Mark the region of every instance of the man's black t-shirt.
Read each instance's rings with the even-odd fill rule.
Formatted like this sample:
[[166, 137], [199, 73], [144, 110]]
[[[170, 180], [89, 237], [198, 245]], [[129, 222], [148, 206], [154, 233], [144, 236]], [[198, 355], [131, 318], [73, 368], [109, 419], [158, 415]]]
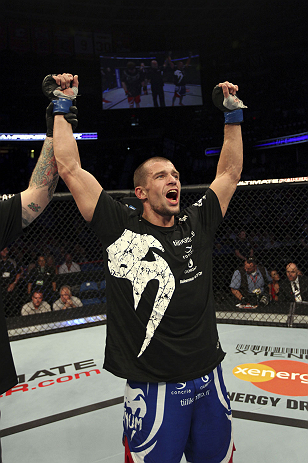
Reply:
[[[9, 285], [15, 281], [15, 279], [17, 272], [15, 267], [13, 263], [8, 259], [6, 260], [0, 260], [0, 283], [2, 291], [7, 291]], [[3, 292], [2, 295], [3, 297]]]
[[32, 283], [31, 291], [39, 291], [43, 292], [44, 296], [47, 295], [53, 294], [53, 288], [52, 284], [56, 279], [56, 275], [54, 270], [50, 267], [46, 266], [42, 268], [38, 266], [31, 270], [29, 277], [29, 283]]
[[[19, 236], [22, 232], [21, 207], [20, 193], [14, 197], [5, 201], [0, 201], [0, 245], [1, 251]], [[4, 392], [16, 385], [17, 381], [16, 373], [12, 357], [7, 331], [2, 302], [2, 296], [0, 293], [0, 393]]]
[[153, 225], [125, 206], [115, 201], [104, 190], [99, 199], [91, 224], [103, 244], [104, 250], [108, 312], [107, 335], [104, 368], [118, 376], [136, 381], [153, 382], [169, 381], [174, 382], [188, 381], [209, 373], [220, 363], [224, 356], [218, 339], [212, 285], [212, 251], [215, 232], [222, 219], [221, 209], [215, 193], [209, 189], [203, 198], [193, 205], [183, 210], [177, 217], [174, 227], [160, 227]]
[[186, 84], [186, 79], [185, 72], [184, 68], [182, 69], [178, 69], [174, 71], [174, 82], [176, 86], [185, 86]]

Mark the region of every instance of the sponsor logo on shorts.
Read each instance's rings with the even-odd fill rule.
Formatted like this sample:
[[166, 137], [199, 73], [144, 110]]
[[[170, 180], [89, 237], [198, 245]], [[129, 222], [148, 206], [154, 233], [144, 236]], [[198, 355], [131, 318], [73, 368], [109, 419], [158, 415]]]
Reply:
[[210, 394], [210, 390], [206, 390], [208, 391], [204, 391], [197, 394], [193, 397], [185, 398], [180, 400], [181, 406], [185, 406], [189, 405], [206, 396], [209, 396]]
[[191, 393], [191, 389], [188, 388], [186, 389], [185, 390], [187, 382], [186, 384], [186, 382], [182, 383], [178, 383], [177, 382], [178, 386], [176, 386], [176, 390], [171, 391], [171, 395], [175, 395], [186, 394]]

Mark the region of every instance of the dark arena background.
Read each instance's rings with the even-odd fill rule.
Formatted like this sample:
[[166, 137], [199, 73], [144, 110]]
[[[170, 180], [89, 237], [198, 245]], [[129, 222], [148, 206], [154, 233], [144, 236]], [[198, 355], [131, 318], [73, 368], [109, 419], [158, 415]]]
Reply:
[[[242, 126], [244, 149], [244, 165], [242, 177], [224, 220], [216, 235], [213, 256], [213, 282], [218, 321], [224, 335], [233, 350], [233, 330], [245, 333], [231, 354], [237, 363], [248, 361], [243, 352], [251, 352], [250, 362], [256, 362], [256, 352], [291, 357], [307, 364], [307, 339], [299, 345], [308, 326], [308, 298], [299, 302], [273, 301], [268, 285], [272, 271], [278, 273], [280, 286], [287, 282], [286, 265], [291, 262], [296, 264], [301, 276], [308, 278], [308, 140], [307, 17], [303, 2], [271, 2], [175, 0], [146, 2], [139, 0], [90, 1], [70, 0], [58, 5], [32, 0], [25, 2], [12, 0], [1, 7], [0, 26], [0, 201], [26, 189], [40, 152], [45, 134], [45, 111], [47, 102], [41, 91], [42, 80], [47, 74], [67, 72], [79, 75], [78, 122], [76, 133], [82, 164], [114, 198], [128, 205], [136, 205], [132, 181], [134, 169], [148, 157], [162, 155], [170, 159], [181, 173], [182, 191], [181, 206], [185, 207], [199, 201], [214, 178], [223, 138], [223, 115], [212, 105], [211, 92], [216, 84], [226, 80], [239, 85], [239, 96], [247, 105]], [[103, 254], [101, 244], [81, 216], [65, 184], [60, 180], [53, 200], [41, 216], [0, 256], [2, 293], [9, 336], [18, 358], [19, 374], [24, 374], [20, 343], [45, 342], [53, 336], [74, 336], [78, 333], [104, 329], [108, 315]], [[307, 428], [308, 393], [289, 394], [286, 404], [287, 413], [266, 411], [261, 417], [257, 408], [242, 408], [253, 401], [261, 405], [260, 393], [235, 386], [230, 395], [233, 401], [235, 422], [250, 423], [262, 422], [262, 430], [251, 427], [251, 432], [261, 436], [271, 448], [269, 425], [277, 429]], [[151, 84], [145, 81], [140, 108], [129, 108], [121, 84], [121, 78], [128, 62], [134, 61], [138, 68], [144, 63], [145, 79], [154, 58], [163, 69], [166, 107], [153, 107]], [[239, 255], [243, 248], [268, 275], [264, 292], [266, 299], [256, 292], [251, 300], [240, 303], [230, 289], [236, 270], [243, 269], [243, 260]], [[35, 427], [67, 419], [48, 410], [44, 415], [22, 419], [13, 413], [14, 419], [2, 424], [4, 463], [15, 463], [19, 454], [15, 453], [12, 435]], [[34, 272], [40, 256], [46, 260], [51, 276], [45, 283], [44, 298], [51, 308], [47, 313], [24, 316], [20, 310], [30, 299], [29, 288], [34, 289]], [[163, 63], [176, 63], [181, 60], [188, 65], [187, 92], [180, 107], [178, 99], [171, 105], [174, 86]], [[123, 460], [121, 445], [119, 452], [110, 450], [101, 457], [96, 455], [83, 457], [65, 448], [63, 457], [55, 458], [60, 463], [105, 461], [117, 463]], [[69, 285], [73, 295], [81, 300], [81, 307], [65, 310], [53, 310], [62, 285]], [[240, 448], [235, 454], [234, 463], [281, 461], [272, 451], [264, 455], [256, 444], [251, 444], [258, 456], [248, 458]], [[110, 407], [97, 394], [97, 402], [91, 410], [82, 411], [77, 405], [58, 407], [57, 414], [72, 409], [71, 417]], [[78, 272], [67, 274], [60, 272], [67, 255], [78, 265]], [[8, 291], [5, 265], [9, 265], [11, 278], [18, 276], [18, 282], [13, 291]], [[292, 463], [302, 460], [283, 447], [284, 461]], [[38, 452], [36, 457], [24, 461], [34, 463], [55, 461]], [[35, 368], [41, 378], [50, 366], [43, 360]], [[120, 405], [123, 398], [116, 392], [105, 397]], [[280, 442], [287, 442], [283, 431]], [[30, 400], [24, 410], [33, 406]], [[103, 357], [103, 341], [99, 347]], [[250, 342], [246, 333], [253, 333]], [[262, 391], [262, 397], [272, 394]], [[21, 385], [27, 376], [21, 376]]]

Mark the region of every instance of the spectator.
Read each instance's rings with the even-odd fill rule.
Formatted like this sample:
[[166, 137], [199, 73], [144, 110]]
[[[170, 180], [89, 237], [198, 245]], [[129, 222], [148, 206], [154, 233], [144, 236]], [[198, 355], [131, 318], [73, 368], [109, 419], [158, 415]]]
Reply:
[[66, 253], [65, 256], [65, 261], [59, 268], [59, 274], [69, 273], [80, 272], [80, 266], [72, 260], [72, 256], [70, 253]]
[[270, 300], [274, 302], [278, 302], [278, 296], [280, 287], [279, 284], [280, 277], [278, 272], [276, 271], [278, 270], [273, 269], [272, 271], [271, 269], [270, 275], [272, 279], [272, 281], [269, 285], [269, 290]]
[[77, 262], [86, 262], [89, 260], [87, 255], [86, 252], [85, 248], [80, 245], [81, 244], [76, 244], [73, 251], [74, 256]]
[[297, 302], [308, 301], [308, 279], [306, 276], [302, 275], [296, 264], [291, 262], [286, 265], [286, 272], [287, 280], [283, 281], [280, 285], [279, 300], [283, 302]]
[[60, 273], [59, 272], [55, 262], [54, 256], [51, 254], [47, 257], [46, 262], [46, 264], [48, 268], [49, 268], [56, 274]]
[[7, 247], [0, 252], [0, 271], [1, 283], [0, 283], [4, 302], [5, 312], [7, 316], [11, 315], [15, 305], [15, 289], [21, 276], [23, 272], [22, 269], [16, 269], [16, 264], [14, 265], [13, 261], [8, 257], [9, 251]]
[[39, 255], [36, 267], [32, 269], [29, 275], [28, 290], [29, 295], [34, 289], [40, 292], [44, 292], [46, 299], [51, 301], [54, 293], [56, 290], [56, 278], [54, 270], [50, 268], [46, 265], [46, 261], [44, 256]]
[[266, 280], [269, 284], [272, 280], [266, 269], [262, 266], [258, 266], [253, 258], [247, 258], [243, 267], [234, 272], [230, 285], [231, 291], [238, 301], [242, 302], [243, 304], [248, 303], [255, 305], [262, 304], [267, 305], [269, 301], [268, 292], [265, 290]]
[[35, 314], [39, 313], [43, 313], [51, 311], [51, 308], [49, 304], [45, 301], [43, 301], [43, 293], [39, 291], [35, 291], [32, 296], [32, 301], [27, 303], [23, 306], [21, 310], [21, 314], [22, 316]]
[[60, 290], [60, 297], [53, 305], [53, 309], [54, 311], [58, 310], [62, 310], [70, 308], [82, 307], [83, 305], [80, 299], [74, 296], [72, 296], [71, 288], [68, 286], [62, 286]]
[[247, 240], [246, 232], [245, 230], [241, 230], [238, 234], [235, 245], [235, 253], [236, 257], [242, 261], [244, 261], [249, 258], [253, 257], [253, 249], [248, 239]]

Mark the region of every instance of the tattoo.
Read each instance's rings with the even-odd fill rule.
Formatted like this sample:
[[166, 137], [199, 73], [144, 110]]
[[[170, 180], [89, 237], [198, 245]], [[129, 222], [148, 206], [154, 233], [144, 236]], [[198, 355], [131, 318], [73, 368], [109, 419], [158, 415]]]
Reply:
[[57, 173], [52, 180], [48, 187], [48, 201], [51, 201], [52, 198], [56, 188], [58, 181], [59, 177], [58, 173]]
[[22, 227], [25, 228], [41, 213], [52, 198], [53, 195], [56, 188], [59, 176], [56, 161], [54, 156], [53, 143], [53, 139], [46, 138], [43, 145], [40, 156], [35, 167], [30, 180], [28, 190], [34, 193], [27, 196], [27, 202], [31, 202], [30, 203], [22, 207]]
[[53, 149], [53, 141], [46, 139], [43, 146], [40, 156], [34, 170], [30, 180], [29, 187], [43, 188], [47, 186], [48, 188], [48, 200], [50, 200], [55, 190], [58, 179], [58, 171]]
[[24, 228], [26, 227], [33, 221], [34, 217], [27, 211], [25, 207], [22, 207], [22, 228]]
[[39, 205], [32, 202], [33, 203], [28, 204], [28, 206], [32, 211], [36, 212], [40, 211], [38, 210], [42, 208]]

